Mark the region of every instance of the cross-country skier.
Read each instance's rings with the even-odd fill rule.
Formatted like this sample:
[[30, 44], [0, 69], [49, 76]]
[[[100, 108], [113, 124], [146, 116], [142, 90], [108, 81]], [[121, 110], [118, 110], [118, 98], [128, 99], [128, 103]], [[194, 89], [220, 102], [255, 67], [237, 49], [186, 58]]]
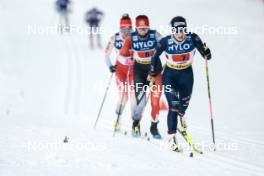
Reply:
[[94, 46], [94, 42], [93, 40], [95, 34], [97, 37], [97, 44], [100, 49], [102, 47], [101, 42], [101, 37], [99, 27], [100, 27], [100, 23], [104, 15], [103, 12], [94, 7], [90, 10], [86, 12], [85, 16], [85, 20], [89, 26], [90, 28], [90, 32], [89, 36], [90, 42], [90, 47], [93, 48]]
[[190, 101], [192, 92], [194, 79], [193, 76], [192, 64], [196, 48], [202, 56], [206, 59], [211, 59], [211, 54], [210, 49], [205, 46], [198, 35], [194, 33], [187, 32], [187, 24], [185, 18], [178, 16], [171, 19], [172, 34], [165, 37], [161, 39], [157, 46], [156, 51], [153, 57], [152, 57], [150, 74], [153, 78], [160, 74], [159, 64], [160, 60], [159, 57], [164, 51], [167, 59], [165, 69], [163, 73], [163, 82], [164, 86], [170, 86], [170, 89], [166, 90], [165, 93], [169, 106], [169, 110], [167, 118], [168, 134], [171, 135], [169, 143], [173, 150], [180, 151], [181, 149], [179, 148], [176, 136], [178, 120], [178, 116], [181, 121], [181, 128], [186, 131], [187, 127], [186, 123], [186, 119], [184, 117], [185, 113]]
[[[147, 78], [149, 73], [151, 58], [154, 53], [157, 42], [161, 39], [161, 35], [155, 30], [150, 29], [148, 16], [144, 15], [140, 15], [136, 17], [136, 31], [126, 38], [123, 48], [121, 50], [120, 55], [127, 56], [131, 51], [134, 62], [134, 87], [137, 105], [134, 112], [133, 116], [132, 135], [136, 137], [140, 136], [140, 119], [141, 121], [143, 111], [147, 103], [146, 89], [150, 83]], [[160, 99], [162, 92], [162, 85], [161, 74], [158, 74], [155, 82], [152, 88], [150, 97], [152, 110], [151, 111], [151, 124], [150, 131], [154, 138], [160, 139], [161, 137], [157, 127], [158, 123], [158, 119], [160, 108]], [[162, 70], [161, 61], [156, 68], [160, 71]]]
[[[130, 55], [126, 56], [124, 56], [120, 55], [120, 49], [122, 48], [125, 37], [131, 34], [132, 30], [132, 23], [131, 19], [128, 14], [124, 14], [120, 20], [120, 27], [119, 31], [115, 35], [111, 37], [110, 41], [109, 41], [105, 50], [105, 60], [110, 72], [114, 73], [115, 72], [116, 79], [116, 83], [118, 87], [118, 96], [119, 96], [116, 109], [115, 111], [117, 115], [121, 116], [122, 112], [123, 112], [129, 96], [130, 91], [131, 112], [134, 112], [135, 103], [134, 92], [133, 94], [133, 89], [130, 89], [130, 86], [133, 85], [133, 62]], [[115, 48], [116, 54], [116, 61], [114, 66], [111, 62], [110, 55], [112, 51], [113, 48]], [[120, 119], [119, 122], [115, 122], [114, 125], [115, 130], [119, 130], [120, 128]]]
[[71, 1], [69, 0], [57, 0], [56, 3], [56, 8], [60, 15], [59, 24], [60, 30], [62, 33], [65, 27], [65, 31], [69, 31], [69, 20], [68, 15], [70, 12], [70, 6], [69, 8]]

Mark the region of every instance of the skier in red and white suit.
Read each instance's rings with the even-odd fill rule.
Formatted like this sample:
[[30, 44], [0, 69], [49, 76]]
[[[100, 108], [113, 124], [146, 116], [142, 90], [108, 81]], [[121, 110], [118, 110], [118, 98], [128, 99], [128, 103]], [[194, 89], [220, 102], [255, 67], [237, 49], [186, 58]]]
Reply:
[[[110, 72], [115, 73], [116, 81], [116, 83], [118, 87], [118, 100], [115, 112], [116, 112], [116, 114], [121, 116], [124, 110], [126, 104], [130, 94], [131, 110], [131, 115], [134, 111], [135, 104], [135, 98], [133, 90], [130, 85], [133, 85], [133, 68], [134, 64], [130, 55], [124, 56], [120, 55], [120, 49], [122, 48], [124, 40], [132, 31], [132, 23], [131, 19], [128, 14], [124, 14], [120, 20], [120, 31], [113, 35], [108, 43], [106, 48], [105, 51], [105, 59], [106, 63], [110, 70]], [[116, 61], [114, 65], [111, 62], [110, 56], [112, 52], [113, 48], [115, 48], [116, 54]], [[121, 129], [120, 128], [120, 123], [115, 122], [114, 127], [117, 130]]]
[[[137, 104], [134, 113], [132, 117], [133, 121], [132, 128], [132, 134], [134, 137], [138, 137], [141, 135], [140, 130], [140, 123], [144, 109], [145, 109], [148, 99], [146, 93], [146, 87], [150, 86], [151, 88], [150, 98], [151, 102], [151, 124], [150, 131], [153, 137], [157, 139], [162, 139], [158, 129], [158, 120], [160, 109], [160, 100], [162, 93], [162, 74], [157, 75], [155, 81], [151, 87], [149, 82], [153, 82], [148, 79], [149, 72], [150, 68], [151, 58], [155, 51], [156, 46], [158, 42], [162, 37], [160, 33], [155, 30], [150, 29], [149, 18], [145, 15], [140, 15], [136, 17], [136, 31], [131, 33], [131, 35], [125, 38], [124, 45], [120, 51], [121, 56], [125, 56], [131, 53], [135, 62], [134, 65], [134, 87], [136, 100]], [[161, 72], [162, 70], [162, 65], [159, 61], [159, 67], [156, 68]]]

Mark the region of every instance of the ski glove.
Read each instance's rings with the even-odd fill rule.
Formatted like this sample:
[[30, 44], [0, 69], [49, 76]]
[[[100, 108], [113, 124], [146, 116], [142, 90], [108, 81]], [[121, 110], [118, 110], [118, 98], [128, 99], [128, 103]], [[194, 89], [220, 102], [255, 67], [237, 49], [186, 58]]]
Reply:
[[204, 55], [207, 60], [210, 60], [212, 56], [211, 57], [211, 52], [209, 48], [205, 48]]
[[210, 49], [206, 46], [206, 43], [204, 43], [204, 58], [208, 60], [210, 60], [212, 58]]
[[113, 65], [109, 67], [111, 73], [117, 72], [116, 71], [116, 65]]
[[155, 71], [155, 69], [153, 65], [151, 65], [150, 68], [149, 75], [153, 77], [156, 77], [158, 75]]

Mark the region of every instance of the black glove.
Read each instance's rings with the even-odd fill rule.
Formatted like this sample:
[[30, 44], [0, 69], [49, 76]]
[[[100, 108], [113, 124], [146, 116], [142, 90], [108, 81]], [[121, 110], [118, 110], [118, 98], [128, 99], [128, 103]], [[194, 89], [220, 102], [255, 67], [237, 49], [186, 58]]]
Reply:
[[116, 71], [116, 65], [113, 65], [109, 67], [111, 73], [117, 72]]
[[210, 49], [209, 48], [205, 48], [204, 55], [207, 60], [210, 60], [212, 58]]
[[151, 64], [150, 68], [149, 75], [153, 77], [156, 77], [157, 75], [156, 71], [155, 73], [155, 69]]
[[210, 60], [212, 58], [210, 49], [207, 47], [205, 43], [204, 44], [204, 57], [208, 60]]

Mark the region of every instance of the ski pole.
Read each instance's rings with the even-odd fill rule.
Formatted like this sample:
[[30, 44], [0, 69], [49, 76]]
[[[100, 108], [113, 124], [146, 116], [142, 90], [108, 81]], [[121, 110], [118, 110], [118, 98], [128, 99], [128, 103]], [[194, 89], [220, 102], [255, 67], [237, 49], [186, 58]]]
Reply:
[[[121, 114], [122, 106], [124, 99], [123, 101], [125, 94], [125, 90], [123, 89], [121, 100], [119, 109], [118, 110], [117, 118], [115, 124], [118, 124], [119, 123]], [[129, 83], [129, 79], [130, 69], [131, 68], [129, 64], [128, 66], [128, 69], [126, 77], [126, 83], [128, 84]], [[117, 130], [118, 129], [114, 128], [113, 134], [113, 138], [114, 137]]]
[[[205, 65], [206, 73], [207, 85], [208, 95], [209, 103], [209, 107], [210, 117], [211, 123], [212, 137], [214, 145], [215, 145], [215, 135], [214, 128], [213, 113], [212, 102], [211, 98], [210, 87], [209, 75], [208, 62], [207, 58], [205, 58]], [[216, 148], [213, 149], [216, 150]]]
[[98, 114], [96, 120], [94, 124], [94, 129], [96, 129], [97, 124], [100, 117], [103, 106], [108, 93], [108, 91], [112, 81], [112, 78], [114, 74], [112, 73], [109, 79], [105, 92], [102, 102], [100, 106]]

